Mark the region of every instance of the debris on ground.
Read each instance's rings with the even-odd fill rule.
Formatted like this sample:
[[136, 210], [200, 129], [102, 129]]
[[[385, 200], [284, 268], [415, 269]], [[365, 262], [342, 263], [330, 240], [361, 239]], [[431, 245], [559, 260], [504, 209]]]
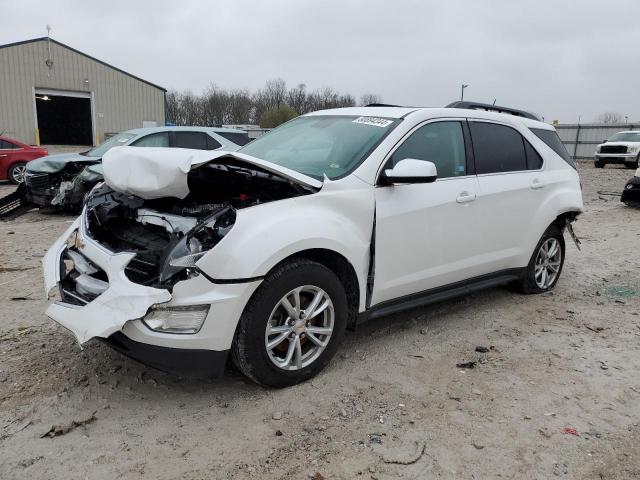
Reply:
[[426, 444], [424, 443], [419, 444], [416, 442], [417, 449], [417, 453], [411, 457], [407, 458], [392, 458], [382, 457], [383, 462], [388, 464], [409, 465], [414, 464], [420, 460], [424, 454], [426, 449]]
[[312, 480], [325, 480], [325, 478], [320, 472], [316, 472], [312, 477]]
[[572, 435], [580, 437], [580, 434], [575, 428], [571, 427], [565, 427], [562, 431], [563, 433]]
[[32, 418], [28, 418], [24, 419], [17, 419], [13, 421], [6, 426], [3, 430], [2, 434], [0, 434], [0, 440], [7, 438], [23, 430], [32, 424]]
[[470, 361], [468, 362], [460, 363], [456, 364], [457, 369], [458, 368], [465, 369], [474, 369], [478, 362], [476, 361]]
[[37, 268], [32, 266], [33, 267], [0, 267], [0, 273], [5, 273], [23, 271], [31, 270]]
[[54, 425], [46, 432], [40, 437], [42, 438], [48, 437], [51, 438], [63, 435], [73, 430], [78, 427], [86, 425], [95, 421], [98, 418], [94, 415], [98, 412], [93, 412], [89, 417], [79, 420], [74, 420], [68, 425], [64, 426], [58, 425]]
[[489, 353], [489, 352], [492, 347], [477, 346], [475, 349], [476, 352], [481, 353]]

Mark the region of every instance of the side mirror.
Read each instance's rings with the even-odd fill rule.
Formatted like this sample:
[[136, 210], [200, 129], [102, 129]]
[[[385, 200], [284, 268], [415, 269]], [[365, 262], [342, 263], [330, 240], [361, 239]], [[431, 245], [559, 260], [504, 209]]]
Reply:
[[388, 185], [392, 184], [429, 183], [434, 182], [437, 178], [437, 169], [434, 163], [428, 161], [413, 159], [403, 159], [396, 164], [393, 168], [383, 170], [381, 177], [384, 183]]

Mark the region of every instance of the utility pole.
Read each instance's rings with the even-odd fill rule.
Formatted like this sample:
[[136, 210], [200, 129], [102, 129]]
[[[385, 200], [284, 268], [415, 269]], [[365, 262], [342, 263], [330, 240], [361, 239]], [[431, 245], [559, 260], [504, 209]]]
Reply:
[[465, 100], [464, 99], [464, 90], [470, 85], [466, 84], [462, 84], [461, 87], [461, 101]]

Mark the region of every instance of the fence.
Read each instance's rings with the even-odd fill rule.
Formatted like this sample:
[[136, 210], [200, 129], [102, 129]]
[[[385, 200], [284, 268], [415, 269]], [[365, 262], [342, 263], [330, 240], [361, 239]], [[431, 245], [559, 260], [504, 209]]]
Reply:
[[628, 124], [563, 124], [554, 126], [572, 158], [580, 160], [592, 160], [594, 157], [596, 146], [617, 132], [624, 131], [636, 130], [640, 129], [640, 124]]

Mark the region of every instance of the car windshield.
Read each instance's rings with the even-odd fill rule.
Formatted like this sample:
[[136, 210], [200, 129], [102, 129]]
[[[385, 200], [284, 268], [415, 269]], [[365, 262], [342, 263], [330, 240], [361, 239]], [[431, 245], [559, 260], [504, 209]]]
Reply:
[[621, 132], [615, 134], [606, 141], [610, 142], [640, 142], [640, 132]]
[[325, 175], [331, 179], [338, 178], [354, 170], [366, 157], [401, 120], [375, 117], [339, 116], [303, 116], [290, 121], [243, 147], [240, 152], [262, 159], [321, 180]]
[[82, 153], [86, 156], [101, 157], [110, 149], [116, 146], [122, 146], [127, 144], [136, 135], [128, 133], [120, 133], [110, 138], [104, 142], [90, 150]]

